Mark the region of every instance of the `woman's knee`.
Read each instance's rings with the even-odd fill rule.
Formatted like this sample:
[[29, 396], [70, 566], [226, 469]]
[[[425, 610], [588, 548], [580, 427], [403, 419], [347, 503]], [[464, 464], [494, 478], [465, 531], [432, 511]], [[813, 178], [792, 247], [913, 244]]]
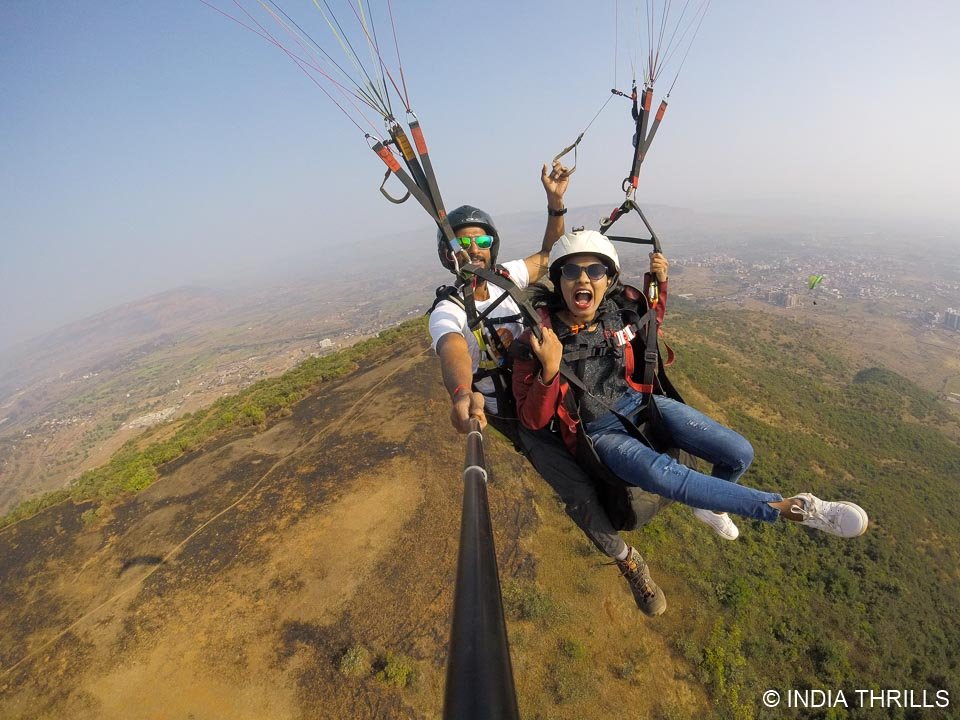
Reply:
[[736, 470], [741, 473], [747, 470], [752, 463], [754, 458], [754, 450], [751, 444], [747, 439], [736, 433], [736, 440], [731, 444], [732, 456]]

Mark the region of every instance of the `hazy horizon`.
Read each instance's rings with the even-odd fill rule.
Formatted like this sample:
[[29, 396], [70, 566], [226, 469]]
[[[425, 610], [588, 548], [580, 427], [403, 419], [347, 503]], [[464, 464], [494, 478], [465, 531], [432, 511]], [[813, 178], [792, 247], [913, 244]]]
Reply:
[[[12, 352], [72, 324], [168, 292], [190, 288], [224, 291], [246, 291], [250, 293], [313, 277], [320, 283], [332, 273], [365, 271], [380, 274], [394, 265], [401, 270], [412, 267], [433, 269], [438, 285], [450, 280], [448, 273], [435, 262], [434, 227], [422, 224], [418, 227], [370, 239], [366, 245], [356, 242], [340, 248], [302, 248], [291, 254], [272, 258], [265, 264], [249, 258], [236, 258], [234, 267], [212, 272], [205, 268], [191, 276], [179, 277], [174, 284], [164, 284], [161, 279], [153, 288], [141, 286], [130, 288], [125, 295], [119, 286], [112, 287], [97, 305], [93, 293], [87, 299], [90, 305], [81, 305], [48, 317], [45, 325], [36, 319], [18, 335], [0, 334], [0, 353]], [[914, 232], [909, 252], [949, 250], [949, 236], [937, 236], [932, 228], [884, 227], [879, 221], [871, 222], [856, 218], [818, 218], [816, 222], [793, 217], [770, 217], [701, 212], [688, 208], [660, 205], [646, 205], [646, 213], [658, 230], [668, 256], [674, 255], [680, 244], [689, 253], [690, 239], [678, 244], [671, 231], [679, 227], [686, 238], [693, 231], [705, 244], [713, 241], [706, 230], [699, 229], [701, 224], [726, 223], [719, 234], [729, 237], [731, 227], [743, 229], [743, 244], [758, 249], [769, 249], [784, 245], [781, 235], [851, 234], [881, 250], [889, 250], [899, 233]], [[542, 219], [539, 209], [504, 214], [497, 217], [503, 239], [503, 260], [526, 255], [539, 245]], [[587, 222], [608, 205], [570, 206], [570, 227]], [[392, 239], [409, 248], [399, 259], [394, 255], [381, 251]], [[629, 217], [616, 227], [620, 233], [640, 230], [638, 220]], [[670, 220], [664, 227], [663, 216]]]
[[[275, 269], [348, 243], [372, 242], [372, 253], [414, 252], [433, 258], [432, 244], [390, 243], [390, 237], [430, 231], [428, 218], [414, 202], [392, 207], [377, 192], [383, 168], [339, 111], [276, 49], [199, 3], [171, 6], [139, 1], [88, 7], [6, 6], [0, 26], [0, 76], [12, 111], [0, 117], [6, 171], [0, 183], [3, 248], [0, 303], [9, 310], [0, 321], [0, 349], [111, 307], [179, 286]], [[834, 220], [871, 230], [885, 224], [919, 236], [960, 232], [959, 147], [952, 135], [960, 103], [943, 85], [960, 67], [951, 43], [960, 8], [942, 1], [907, 7], [861, 2], [780, 7], [736, 2], [712, 5], [671, 98], [670, 109], [643, 169], [639, 198], [645, 203], [822, 226]], [[501, 216], [542, 208], [539, 166], [575, 138], [608, 96], [611, 85], [629, 86], [627, 2], [620, 2], [620, 33], [615, 33], [614, 3], [597, 6], [569, 1], [453, 6], [414, 1], [396, 11], [398, 37], [414, 109], [423, 123], [448, 208], [468, 201]], [[631, 151], [628, 103], [615, 97], [584, 138], [568, 200], [572, 207], [616, 204]], [[311, 3], [284, 3], [296, 18], [314, 15]], [[614, 71], [614, 44], [622, 51]]]

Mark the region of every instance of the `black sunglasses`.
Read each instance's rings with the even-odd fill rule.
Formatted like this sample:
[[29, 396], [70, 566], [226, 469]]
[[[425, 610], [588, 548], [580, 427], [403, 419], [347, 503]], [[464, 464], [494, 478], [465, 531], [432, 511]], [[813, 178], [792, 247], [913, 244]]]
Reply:
[[594, 263], [584, 266], [579, 265], [575, 263], [567, 263], [561, 266], [561, 274], [563, 278], [569, 281], [574, 281], [579, 280], [584, 270], [591, 281], [597, 281], [609, 274], [607, 266], [602, 263]]

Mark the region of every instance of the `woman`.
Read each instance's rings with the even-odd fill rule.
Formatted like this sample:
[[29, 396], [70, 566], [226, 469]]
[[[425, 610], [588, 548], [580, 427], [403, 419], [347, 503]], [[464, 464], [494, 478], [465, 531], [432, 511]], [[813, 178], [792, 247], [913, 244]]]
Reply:
[[[737, 537], [737, 529], [725, 512], [770, 522], [782, 517], [840, 537], [857, 537], [867, 530], [867, 513], [854, 503], [823, 501], [806, 492], [787, 498], [736, 484], [753, 459], [753, 449], [745, 438], [686, 405], [661, 395], [652, 396], [664, 429], [670, 433], [675, 446], [713, 464], [712, 475], [704, 475], [649, 447], [629, 432], [617, 414], [637, 423], [646, 396], [631, 379], [634, 352], [621, 315], [614, 301], [623, 288], [619, 283], [620, 264], [616, 250], [606, 237], [594, 231], [578, 231], [560, 238], [551, 251], [549, 272], [555, 290], [544, 297], [549, 313], [544, 312], [541, 342], [529, 335], [533, 357], [516, 361], [512, 381], [522, 424], [538, 430], [557, 418], [567, 448], [576, 453], [576, 424], [581, 423], [602, 463], [625, 482], [710, 513], [697, 514], [729, 538]], [[665, 304], [668, 263], [659, 253], [651, 255], [650, 274], [656, 276], [660, 290], [655, 310], [657, 324], [661, 323]], [[559, 374], [564, 353], [577, 359], [575, 373], [584, 388], [573, 387]]]

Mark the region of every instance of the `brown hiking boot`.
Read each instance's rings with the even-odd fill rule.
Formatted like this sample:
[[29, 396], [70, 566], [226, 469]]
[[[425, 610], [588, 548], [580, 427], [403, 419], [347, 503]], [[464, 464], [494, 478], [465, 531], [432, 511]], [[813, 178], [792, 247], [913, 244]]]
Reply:
[[628, 557], [624, 560], [615, 562], [622, 576], [627, 580], [637, 606], [643, 613], [649, 616], [659, 616], [666, 610], [666, 600], [663, 592], [652, 579], [647, 564], [635, 548], [630, 547]]

